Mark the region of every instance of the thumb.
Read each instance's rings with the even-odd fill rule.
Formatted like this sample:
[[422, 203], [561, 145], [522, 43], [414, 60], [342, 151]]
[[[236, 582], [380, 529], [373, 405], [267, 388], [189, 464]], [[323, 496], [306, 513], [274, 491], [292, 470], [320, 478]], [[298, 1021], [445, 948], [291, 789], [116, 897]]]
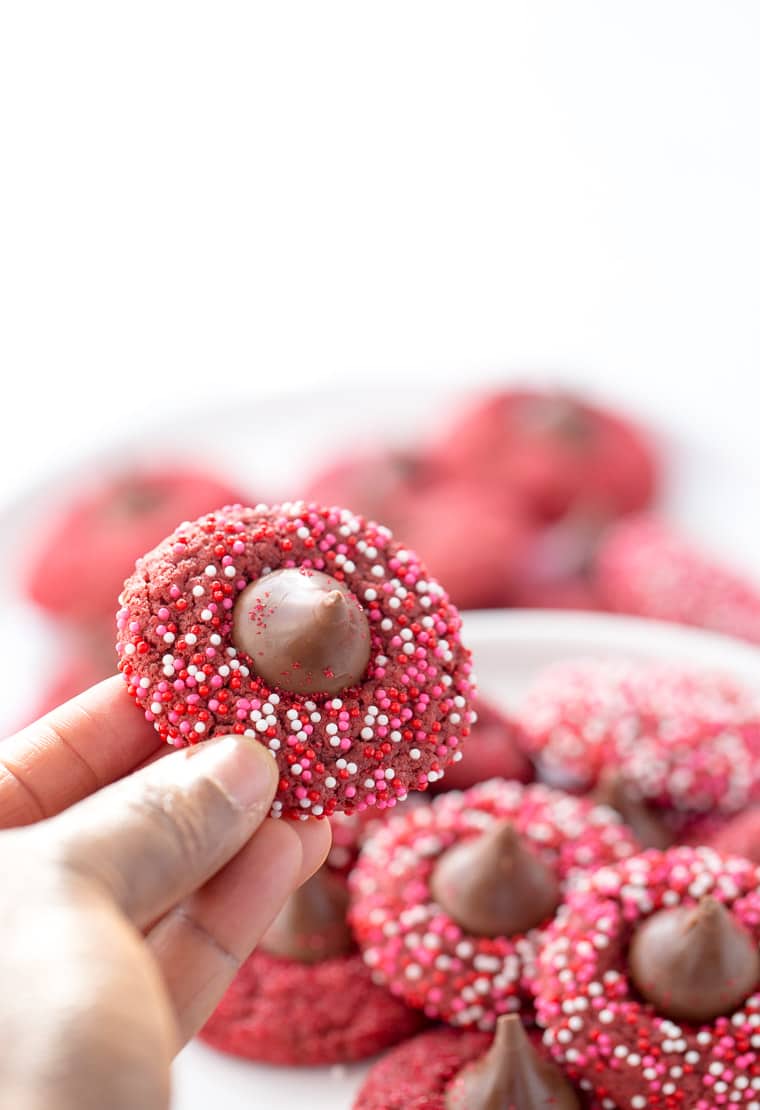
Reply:
[[127, 916], [142, 929], [208, 880], [244, 846], [269, 812], [279, 779], [272, 754], [258, 741], [238, 736], [225, 736], [170, 754], [131, 776], [98, 792], [47, 823], [47, 844], [55, 831], [58, 858], [67, 868], [99, 883]]

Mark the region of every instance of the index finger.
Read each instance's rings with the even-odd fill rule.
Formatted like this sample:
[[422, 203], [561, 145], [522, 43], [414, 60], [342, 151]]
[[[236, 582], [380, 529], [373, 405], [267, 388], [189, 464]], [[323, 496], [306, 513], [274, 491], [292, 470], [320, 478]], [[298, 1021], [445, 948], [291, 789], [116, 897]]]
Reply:
[[18, 733], [0, 742], [0, 829], [27, 825], [54, 815], [106, 785], [126, 775], [151, 756], [162, 746], [162, 741], [131, 700], [121, 676], [113, 676], [72, 699]]

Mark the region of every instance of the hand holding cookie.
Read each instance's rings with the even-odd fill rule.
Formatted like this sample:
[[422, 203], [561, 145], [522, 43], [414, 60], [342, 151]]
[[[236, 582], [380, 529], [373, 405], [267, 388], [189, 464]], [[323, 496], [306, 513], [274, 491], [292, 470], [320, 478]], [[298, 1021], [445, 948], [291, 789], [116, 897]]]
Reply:
[[[0, 864], [4, 893], [0, 932], [1, 1032], [4, 1043], [18, 1046], [0, 1060], [0, 1085], [5, 1105], [21, 1108], [48, 1105], [67, 1110], [96, 1108], [162, 1110], [169, 1104], [169, 1066], [174, 1054], [204, 1023], [236, 972], [292, 892], [322, 863], [330, 842], [328, 822], [279, 822], [266, 818], [277, 787], [276, 765], [264, 747], [246, 737], [223, 737], [159, 758], [157, 736], [134, 711], [119, 677], [104, 682], [2, 744], [0, 766]], [[39, 920], [43, 920], [50, 943], [39, 948]]]

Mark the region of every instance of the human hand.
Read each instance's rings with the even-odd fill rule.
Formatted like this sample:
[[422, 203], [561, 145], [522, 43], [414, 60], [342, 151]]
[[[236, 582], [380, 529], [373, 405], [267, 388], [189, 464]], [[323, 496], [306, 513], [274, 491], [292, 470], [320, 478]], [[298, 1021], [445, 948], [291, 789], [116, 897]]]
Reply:
[[198, 1030], [289, 894], [322, 864], [329, 846], [328, 822], [271, 820], [267, 814], [278, 783], [275, 761], [258, 741], [240, 737], [215, 739], [171, 755], [133, 706], [119, 678], [108, 679], [0, 745], [0, 928], [0, 1106], [21, 1110], [165, 1110], [169, 1101], [169, 1066], [174, 1053]]

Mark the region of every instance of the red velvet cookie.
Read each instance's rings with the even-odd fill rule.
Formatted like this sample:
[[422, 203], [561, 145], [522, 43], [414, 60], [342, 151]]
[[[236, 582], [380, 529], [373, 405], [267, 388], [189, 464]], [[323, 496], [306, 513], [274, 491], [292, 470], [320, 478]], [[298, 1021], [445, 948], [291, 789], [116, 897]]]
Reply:
[[83, 622], [112, 620], [116, 596], [139, 555], [151, 548], [180, 521], [192, 519], [217, 505], [237, 500], [240, 492], [226, 482], [196, 469], [179, 464], [142, 469], [130, 469], [84, 491], [56, 514], [46, 535], [34, 552], [27, 557], [26, 592], [32, 600], [56, 616]]
[[322, 470], [312, 474], [306, 484], [305, 499], [319, 504], [344, 506], [368, 520], [382, 521], [394, 530], [398, 530], [399, 521], [397, 516], [399, 501], [410, 493], [423, 490], [437, 478], [437, 470], [425, 456], [415, 451], [377, 447], [333, 460]]
[[[428, 805], [430, 800], [429, 794], [413, 792], [391, 809], [387, 808], [381, 810], [376, 807], [371, 807], [349, 814], [337, 812], [329, 818], [332, 834], [331, 846], [326, 862], [330, 869], [340, 874], [347, 875], [354, 865], [359, 854], [362, 844], [393, 816], [398, 816], [410, 809]], [[448, 768], [446, 775], [447, 779], [452, 768]]]
[[453, 600], [460, 608], [471, 609], [504, 606], [512, 601], [519, 571], [527, 557], [533, 529], [519, 500], [503, 490], [496, 499], [492, 490], [471, 482], [455, 479], [441, 482], [421, 490], [411, 490], [398, 499], [394, 509], [397, 530], [422, 557], [432, 573], [445, 583]]
[[573, 1089], [549, 1058], [538, 1034], [524, 1029], [516, 1015], [500, 1019], [497, 1037], [478, 1031], [459, 1031], [444, 1027], [425, 1032], [395, 1048], [373, 1066], [355, 1100], [353, 1110], [484, 1110], [496, 1106], [520, 1110], [528, 1105], [531, 1110], [579, 1110], [582, 1106], [595, 1110], [615, 1110], [611, 1102], [590, 1101], [579, 1091]]
[[573, 507], [584, 506], [611, 515], [643, 509], [651, 502], [657, 483], [657, 466], [653, 451], [642, 432], [615, 414], [559, 392], [524, 390], [506, 390], [478, 401], [456, 418], [439, 445], [437, 456], [454, 475], [493, 488], [514, 490], [538, 520], [556, 520]]
[[450, 597], [461, 608], [499, 607], [509, 601], [518, 567], [523, 563], [532, 532], [520, 503], [506, 494], [495, 499], [492, 492], [475, 483], [446, 478], [442, 480], [438, 469], [420, 456], [399, 452], [379, 452], [338, 462], [310, 483], [308, 495], [321, 503], [345, 505], [371, 519], [383, 521], [421, 556], [432, 574], [445, 583]]
[[622, 522], [610, 530], [598, 553], [596, 577], [597, 587], [605, 605], [615, 611], [696, 626], [760, 643], [760, 588], [700, 550], [688, 540], [675, 533], [665, 523], [650, 517], [636, 517]]
[[737, 813], [760, 795], [760, 711], [753, 695], [724, 676], [658, 666], [636, 668], [628, 682], [639, 725], [636, 733], [618, 745], [619, 769], [651, 804], [683, 816], [729, 814]]
[[596, 610], [602, 608], [593, 579], [595, 552], [606, 523], [598, 513], [581, 507], [568, 512], [558, 521], [544, 525], [536, 530], [516, 579], [512, 601], [516, 607]]
[[430, 806], [391, 821], [366, 843], [348, 883], [353, 894], [349, 918], [374, 979], [431, 1017], [459, 1026], [492, 1030], [499, 1015], [529, 1007], [525, 973], [540, 945], [543, 927], [553, 916], [568, 886], [583, 869], [619, 860], [637, 849], [632, 836], [612, 811], [543, 787], [493, 780], [465, 792], [440, 795]]
[[411, 789], [424, 789], [440, 777], [469, 731], [472, 690], [470, 655], [460, 641], [460, 615], [414, 554], [393, 539], [386, 527], [366, 522], [347, 511], [295, 502], [269, 508], [227, 507], [180, 527], [140, 561], [125, 585], [117, 618], [119, 664], [133, 698], [164, 739], [178, 747], [228, 731], [258, 737], [276, 757], [282, 778], [272, 814], [329, 816], [333, 811], [392, 806]]
[[540, 775], [553, 784], [581, 790], [592, 787], [605, 767], [612, 766], [621, 771], [645, 797], [662, 807], [698, 814], [716, 807], [731, 813], [745, 806], [760, 771], [759, 719], [755, 699], [726, 676], [672, 666], [588, 660], [574, 660], [553, 665], [538, 675], [516, 717], [526, 748], [535, 755]]
[[594, 786], [603, 767], [613, 760], [619, 735], [627, 736], [637, 727], [625, 682], [631, 667], [624, 663], [579, 659], [560, 662], [545, 668], [536, 675], [515, 717], [524, 747], [534, 758], [540, 779], [562, 788], [582, 791]]
[[423, 1016], [375, 984], [356, 949], [345, 921], [346, 896], [342, 881], [321, 871], [293, 895], [253, 955], [243, 965], [201, 1033], [203, 1040], [230, 1054], [271, 1063], [300, 1066], [340, 1063], [366, 1058], [417, 1032], [424, 1023]]
[[618, 813], [631, 830], [643, 849], [656, 848], [661, 850], [677, 845], [697, 846], [710, 843], [712, 838], [728, 819], [718, 813], [701, 814], [683, 813], [670, 809], [662, 809], [645, 796], [635, 782], [627, 778], [624, 771], [617, 769], [613, 766], [605, 769], [593, 791], [585, 795], [597, 804], [609, 806]]
[[675, 848], [665, 852], [651, 851], [589, 874], [568, 897], [566, 907], [550, 926], [538, 960], [535, 984], [537, 1021], [546, 1029], [544, 1041], [554, 1058], [574, 1080], [587, 1082], [599, 1096], [611, 1099], [615, 1106], [635, 1110], [714, 1110], [726, 1106], [757, 1107], [760, 1084], [760, 870], [748, 861], [705, 849]]
[[479, 699], [476, 703], [477, 718], [472, 727], [471, 734], [462, 750], [462, 759], [448, 768], [444, 779], [433, 785], [432, 790], [437, 793], [452, 789], [465, 790], [481, 782], [497, 777], [527, 783], [533, 780], [533, 766], [520, 745], [520, 734], [511, 720], [494, 705]]

